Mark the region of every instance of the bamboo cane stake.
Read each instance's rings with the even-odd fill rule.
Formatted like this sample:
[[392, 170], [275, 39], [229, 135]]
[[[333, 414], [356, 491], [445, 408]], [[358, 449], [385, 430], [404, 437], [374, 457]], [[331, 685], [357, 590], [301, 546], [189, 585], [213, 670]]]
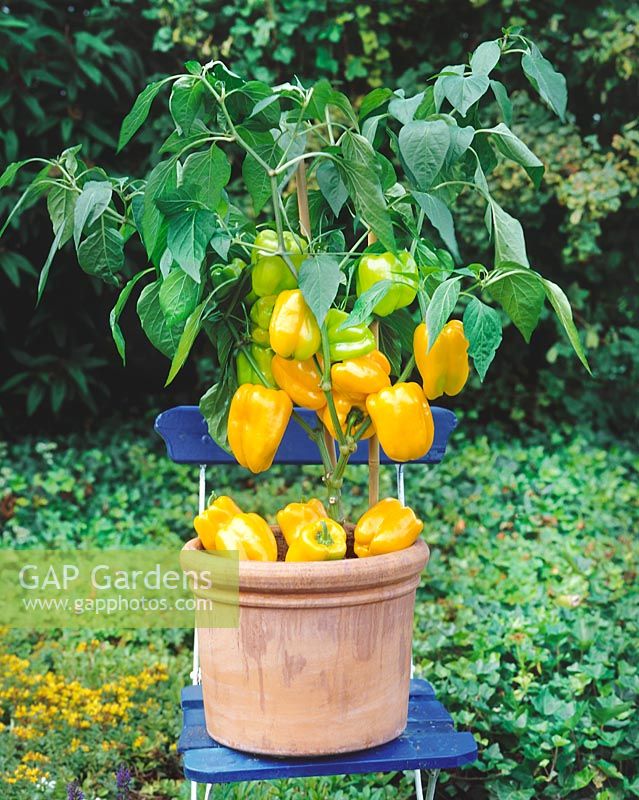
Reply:
[[[311, 237], [311, 231], [306, 174], [305, 162], [301, 161], [297, 167], [296, 176], [297, 196], [298, 210], [300, 225], [300, 230], [303, 236], [309, 240]], [[335, 466], [337, 462], [335, 443], [332, 437], [326, 428], [324, 428], [324, 437], [332, 465]]]
[[[380, 467], [379, 440], [376, 433], [368, 441], [368, 458], [369, 480], [369, 507], [371, 507], [379, 501], [379, 471]], [[370, 326], [375, 338], [376, 347], [379, 347], [379, 323], [376, 319]], [[375, 234], [371, 231], [368, 235], [368, 244], [371, 245], [377, 241]]]

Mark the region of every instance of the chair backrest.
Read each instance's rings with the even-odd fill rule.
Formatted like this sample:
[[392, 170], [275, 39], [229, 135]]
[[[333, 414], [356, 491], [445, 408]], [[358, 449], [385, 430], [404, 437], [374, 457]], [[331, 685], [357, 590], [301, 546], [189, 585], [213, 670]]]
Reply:
[[[230, 464], [235, 463], [233, 456], [217, 445], [209, 434], [206, 422], [197, 406], [177, 406], [159, 414], [155, 422], [155, 429], [165, 442], [169, 458], [177, 463], [205, 465]], [[320, 454], [316, 445], [292, 418], [273, 463], [301, 465], [322, 464]], [[455, 415], [449, 410], [431, 406], [435, 429], [434, 442], [429, 452], [414, 463], [439, 463], [444, 456], [449, 436], [458, 423]], [[349, 460], [351, 464], [367, 464], [368, 450], [366, 442], [360, 442], [358, 449]], [[314, 426], [316, 417], [315, 413], [306, 409], [295, 409], [309, 425]], [[380, 462], [387, 464], [397, 463], [390, 459], [380, 450]], [[405, 435], [411, 436], [410, 430], [406, 430]]]

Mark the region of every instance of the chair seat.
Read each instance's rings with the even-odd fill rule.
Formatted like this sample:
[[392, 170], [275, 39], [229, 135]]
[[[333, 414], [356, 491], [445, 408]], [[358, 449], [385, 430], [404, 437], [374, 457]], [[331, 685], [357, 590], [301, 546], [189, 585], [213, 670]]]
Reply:
[[477, 756], [477, 746], [471, 733], [455, 731], [451, 717], [442, 704], [436, 700], [432, 686], [423, 679], [412, 679], [411, 684], [407, 728], [399, 737], [388, 743], [365, 750], [332, 756], [308, 758], [274, 758], [249, 754], [220, 745], [206, 732], [201, 686], [188, 686], [182, 690], [183, 727], [177, 748], [183, 755], [185, 778], [200, 783], [225, 783], [245, 781], [423, 769], [451, 769], [474, 761]]

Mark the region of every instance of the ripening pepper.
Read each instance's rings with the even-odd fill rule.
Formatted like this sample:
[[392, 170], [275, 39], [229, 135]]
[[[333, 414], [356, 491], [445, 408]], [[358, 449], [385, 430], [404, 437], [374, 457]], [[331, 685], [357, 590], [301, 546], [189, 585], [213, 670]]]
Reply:
[[382, 254], [370, 253], [361, 257], [357, 270], [356, 285], [358, 297], [381, 280], [391, 280], [394, 284], [377, 304], [373, 308], [374, 313], [380, 316], [387, 316], [400, 308], [410, 305], [416, 297], [419, 276], [417, 266], [415, 261], [408, 251], [404, 250], [396, 255], [388, 251]]
[[215, 550], [215, 537], [220, 527], [228, 522], [236, 515], [242, 513], [240, 509], [230, 497], [226, 496], [220, 496], [213, 502], [201, 513], [196, 516], [194, 520], [194, 527], [203, 546], [207, 550]]
[[311, 522], [301, 527], [297, 535], [289, 547], [285, 559], [288, 562], [320, 561], [337, 560], [344, 558], [346, 551], [346, 533], [343, 527], [333, 520], [325, 517]]
[[347, 318], [349, 314], [338, 309], [332, 308], [327, 313], [325, 323], [328, 335], [331, 363], [361, 357], [373, 351], [376, 347], [374, 335], [366, 325], [362, 324], [351, 326], [341, 329], [339, 328]]
[[[284, 290], [297, 288], [297, 279], [281, 255], [274, 255], [279, 249], [277, 233], [272, 230], [263, 230], [257, 235], [251, 257], [253, 265], [252, 272], [252, 289], [260, 297], [275, 295]], [[289, 232], [283, 234], [285, 250], [294, 266], [297, 270], [305, 258], [305, 252], [308, 246], [304, 240]]]
[[214, 288], [218, 288], [225, 284], [235, 281], [240, 275], [242, 271], [246, 266], [246, 262], [238, 258], [234, 258], [227, 264], [214, 264], [210, 271], [212, 284]]
[[250, 325], [250, 335], [253, 342], [257, 345], [264, 348], [270, 348], [270, 342], [269, 331], [253, 324]]
[[[359, 419], [355, 424], [351, 426], [350, 434], [355, 435], [365, 420], [366, 412], [365, 397], [358, 401], [334, 391], [333, 390], [332, 395], [335, 408], [342, 432], [346, 435], [347, 431], [347, 418], [352, 409], [356, 409], [357, 415]], [[327, 405], [317, 412], [321, 421], [334, 439], [338, 439], [329, 406]], [[375, 434], [375, 427], [371, 423], [361, 438], [365, 439], [369, 438]]]
[[284, 358], [291, 358], [301, 361], [311, 358], [318, 350], [321, 344], [321, 336], [319, 328], [312, 312], [306, 303], [300, 290], [296, 289], [280, 292], [274, 307], [269, 326], [269, 332], [271, 347], [277, 354]]
[[277, 299], [277, 295], [267, 295], [269, 296], [259, 297], [251, 307], [250, 316], [251, 321], [261, 328], [268, 330], [274, 307]]
[[228, 439], [231, 450], [238, 463], [256, 473], [262, 472], [270, 467], [288, 424], [292, 411], [292, 403], [287, 394], [280, 390], [268, 388], [261, 385], [243, 384], [236, 391], [231, 402], [228, 418]]
[[237, 550], [239, 560], [277, 561], [277, 545], [275, 537], [267, 522], [262, 517], [255, 513], [239, 513], [219, 528], [215, 538], [216, 550]]
[[468, 351], [469, 343], [464, 334], [463, 323], [459, 320], [451, 320], [444, 327], [437, 337], [429, 352], [427, 326], [423, 322], [415, 329], [413, 341], [416, 362], [423, 381], [424, 393], [430, 401], [444, 394], [451, 396], [457, 395], [463, 388], [468, 378], [469, 372]]
[[275, 517], [288, 546], [292, 544], [302, 527], [313, 521], [328, 517], [328, 515], [323, 505], [319, 499], [314, 498], [305, 503], [290, 503], [278, 512]]
[[432, 445], [434, 437], [434, 425], [430, 407], [419, 384], [400, 382], [366, 398], [366, 408], [373, 421], [381, 446], [389, 458], [395, 461], [406, 461], [420, 458], [428, 452]]
[[317, 410], [326, 405], [326, 398], [320, 386], [321, 376], [313, 358], [302, 361], [291, 359], [286, 359], [274, 354], [271, 364], [272, 374], [277, 385], [288, 394], [295, 405], [313, 410]]
[[[270, 348], [259, 346], [253, 342], [247, 349], [262, 375], [268, 384], [273, 385], [275, 382], [271, 368], [271, 364], [274, 353]], [[262, 378], [251, 363], [247, 354], [243, 349], [238, 353], [236, 363], [238, 384], [263, 384]]]
[[334, 364], [331, 368], [331, 381], [333, 389], [343, 395], [356, 400], [363, 400], [369, 394], [377, 392], [390, 385], [390, 364], [385, 355], [378, 350], [374, 350], [367, 355]]
[[359, 520], [356, 526], [354, 534], [354, 549], [357, 557], [366, 557], [388, 553], [407, 548], [415, 542], [423, 528], [423, 522], [417, 518], [413, 510], [403, 506], [396, 498], [385, 498], [367, 510]]

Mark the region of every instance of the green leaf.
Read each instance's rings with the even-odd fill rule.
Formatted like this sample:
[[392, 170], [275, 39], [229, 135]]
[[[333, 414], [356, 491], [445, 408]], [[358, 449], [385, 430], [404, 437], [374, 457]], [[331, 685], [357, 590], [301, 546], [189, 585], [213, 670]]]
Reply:
[[455, 123], [449, 123], [448, 126], [450, 137], [450, 143], [446, 155], [444, 165], [444, 169], [451, 169], [454, 164], [465, 154], [472, 143], [475, 136], [475, 129], [471, 126], [460, 127]]
[[446, 77], [442, 85], [442, 89], [445, 96], [451, 104], [461, 115], [465, 117], [471, 106], [481, 98], [489, 88], [489, 80], [486, 74], [474, 74], [469, 76], [457, 75], [451, 75]]
[[431, 194], [418, 192], [412, 192], [413, 196], [430, 222], [438, 231], [444, 242], [457, 262], [460, 263], [461, 259], [455, 234], [454, 223], [451, 211], [445, 203], [435, 196]]
[[187, 319], [195, 309], [199, 301], [201, 286], [186, 273], [180, 269], [172, 271], [163, 281], [159, 293], [159, 302], [163, 313], [170, 324], [178, 323]]
[[160, 306], [159, 300], [160, 282], [156, 281], [143, 288], [137, 303], [137, 312], [143, 329], [147, 337], [153, 346], [166, 356], [172, 359], [178, 345], [185, 323], [170, 324], [166, 319]]
[[464, 331], [469, 343], [469, 354], [472, 358], [476, 369], [482, 382], [498, 348], [502, 339], [502, 327], [501, 320], [496, 310], [483, 303], [477, 297], [472, 297], [465, 310], [463, 318]]
[[160, 259], [166, 248], [166, 242], [168, 225], [164, 216], [158, 208], [155, 201], [160, 195], [165, 194], [177, 188], [177, 157], [172, 157], [157, 164], [150, 174], [144, 192], [143, 209], [140, 230], [147, 254], [150, 260], [155, 266], [159, 265]]
[[546, 279], [542, 279], [543, 288], [547, 297], [564, 329], [573, 348], [579, 359], [589, 373], [592, 374], [576, 328], [573, 321], [572, 311], [568, 299], [562, 289], [557, 285]]
[[220, 202], [223, 188], [228, 184], [231, 176], [231, 167], [223, 151], [213, 144], [208, 151], [190, 154], [184, 164], [183, 175], [182, 179], [184, 184], [195, 187], [195, 197], [211, 210], [215, 210]]
[[[256, 213], [260, 212], [271, 195], [271, 181], [267, 172], [252, 155], [247, 154], [242, 164], [242, 174], [246, 185], [253, 202], [254, 209]], [[270, 132], [253, 131], [240, 125], [237, 130], [243, 139], [257, 154], [261, 158], [272, 167], [276, 166], [283, 153]]]
[[131, 110], [125, 118], [122, 124], [119, 137], [117, 152], [119, 152], [131, 139], [147, 118], [151, 106], [160, 89], [165, 81], [163, 80], [148, 85], [138, 96]]
[[393, 95], [392, 89], [379, 87], [374, 89], [365, 96], [360, 106], [358, 114], [360, 123], [373, 112], [381, 108]]
[[407, 167], [414, 178], [418, 188], [426, 190], [431, 186], [435, 178], [443, 166], [450, 143], [450, 137], [449, 126], [442, 120], [429, 121], [423, 120], [417, 120], [403, 126], [399, 134], [398, 140], [400, 153]]
[[379, 301], [383, 299], [390, 289], [397, 285], [394, 280], [384, 279], [375, 283], [368, 289], [359, 295], [348, 317], [339, 326], [338, 330], [344, 330], [349, 327], [360, 324], [368, 319], [373, 314], [373, 310]]
[[490, 85], [505, 122], [506, 125], [511, 126], [513, 114], [513, 107], [506, 88], [502, 83], [496, 80], [491, 80]]
[[348, 197], [348, 191], [341, 178], [338, 170], [334, 163], [328, 159], [323, 159], [316, 170], [316, 177], [321, 193], [328, 203], [336, 218], [338, 217], [341, 210]]
[[350, 102], [346, 95], [332, 88], [329, 82], [325, 79], [321, 79], [315, 84], [307, 110], [308, 115], [324, 121], [326, 108], [330, 106], [337, 108], [353, 123], [357, 123], [357, 118]]
[[27, 164], [27, 160], [23, 160], [21, 161], [17, 161], [9, 164], [0, 176], [0, 189], [11, 186], [14, 180], [16, 175], [23, 165]]
[[204, 97], [204, 87], [201, 81], [194, 77], [186, 76], [174, 81], [169, 102], [169, 109], [179, 135], [189, 136], [193, 123], [203, 107]]
[[544, 288], [542, 280], [538, 274], [531, 270], [514, 263], [504, 265], [490, 275], [485, 285], [491, 296], [499, 303], [528, 343], [539, 320], [544, 300]]
[[307, 304], [313, 313], [319, 326], [323, 325], [327, 313], [336, 296], [340, 283], [344, 277], [340, 269], [338, 259], [330, 254], [319, 254], [306, 259], [302, 263], [299, 270], [299, 287]]
[[184, 63], [184, 67], [190, 74], [198, 76], [202, 73], [202, 68], [199, 62], [194, 60], [190, 60]]
[[523, 229], [519, 221], [510, 215], [491, 198], [487, 214], [487, 226], [493, 238], [495, 253], [495, 267], [508, 262], [514, 262], [520, 265], [529, 266]]
[[165, 383], [165, 387], [171, 383], [184, 364], [197, 337], [201, 329], [203, 312], [210, 298], [207, 298], [193, 311], [186, 321], [184, 328], [171, 363], [170, 369]]
[[61, 234], [59, 241], [59, 249], [70, 239], [73, 234], [74, 220], [74, 212], [77, 196], [71, 189], [60, 186], [54, 186], [50, 191], [47, 197], [47, 206], [53, 229], [54, 235], [57, 237], [59, 230]]
[[197, 188], [192, 185], [181, 185], [176, 189], [163, 194], [154, 200], [159, 210], [168, 217], [171, 217], [186, 212], [199, 209], [203, 207], [203, 203], [196, 198]]
[[521, 62], [523, 70], [530, 83], [563, 123], [565, 119], [567, 99], [566, 79], [562, 74], [556, 71], [550, 61], [546, 59], [535, 45], [531, 43], [531, 52], [522, 56]]
[[480, 44], [474, 52], [470, 59], [470, 66], [473, 73], [481, 75], [488, 75], [500, 60], [501, 50], [498, 41], [488, 41]]
[[55, 253], [59, 248], [64, 229], [60, 228], [55, 236], [44, 264], [40, 274], [38, 284], [36, 305], [38, 305], [40, 301], [46, 285], [50, 269]]
[[226, 451], [230, 452], [227, 435], [227, 424], [230, 405], [236, 386], [233, 375], [234, 370], [228, 370], [223, 381], [216, 384], [208, 390], [200, 400], [199, 406], [202, 414], [207, 423], [209, 433], [216, 444]]
[[496, 144], [498, 149], [508, 158], [523, 167], [531, 179], [536, 188], [539, 188], [544, 171], [544, 165], [536, 155], [503, 123], [499, 123], [498, 125], [492, 128], [484, 130], [492, 135]]
[[400, 89], [395, 92], [395, 95], [388, 105], [388, 113], [404, 125], [410, 123], [413, 119], [425, 96], [424, 92], [419, 93], [410, 98], [404, 98], [404, 91]]
[[206, 252], [206, 248], [216, 228], [216, 216], [214, 212], [207, 210], [194, 210], [170, 218], [167, 239], [167, 244], [174, 259], [180, 267], [198, 283], [200, 282], [200, 268]]
[[115, 229], [107, 227], [101, 218], [99, 228], [84, 240], [78, 248], [78, 261], [81, 267], [87, 274], [98, 277], [105, 282], [115, 285], [119, 283], [116, 273], [123, 268], [124, 260], [124, 240], [121, 234]]
[[428, 305], [425, 317], [425, 321], [428, 332], [429, 350], [454, 310], [460, 293], [460, 285], [461, 277], [453, 277], [442, 282], [434, 291]]
[[376, 155], [369, 141], [362, 136], [348, 131], [343, 136], [342, 145], [343, 161], [338, 163], [358, 214], [376, 235], [381, 243], [390, 250], [396, 250], [396, 245], [392, 222], [389, 214], [378, 174]]
[[112, 335], [114, 341], [118, 352], [122, 360], [123, 366], [126, 362], [126, 347], [124, 338], [119, 323], [119, 319], [129, 298], [134, 287], [142, 277], [153, 271], [153, 267], [140, 272], [127, 282], [121, 291], [117, 300], [109, 315], [109, 322]]
[[73, 235], [76, 248], [78, 248], [82, 233], [86, 224], [91, 225], [103, 214], [112, 199], [112, 185], [107, 181], [89, 181], [84, 186], [82, 192], [77, 199], [74, 211], [74, 218]]

